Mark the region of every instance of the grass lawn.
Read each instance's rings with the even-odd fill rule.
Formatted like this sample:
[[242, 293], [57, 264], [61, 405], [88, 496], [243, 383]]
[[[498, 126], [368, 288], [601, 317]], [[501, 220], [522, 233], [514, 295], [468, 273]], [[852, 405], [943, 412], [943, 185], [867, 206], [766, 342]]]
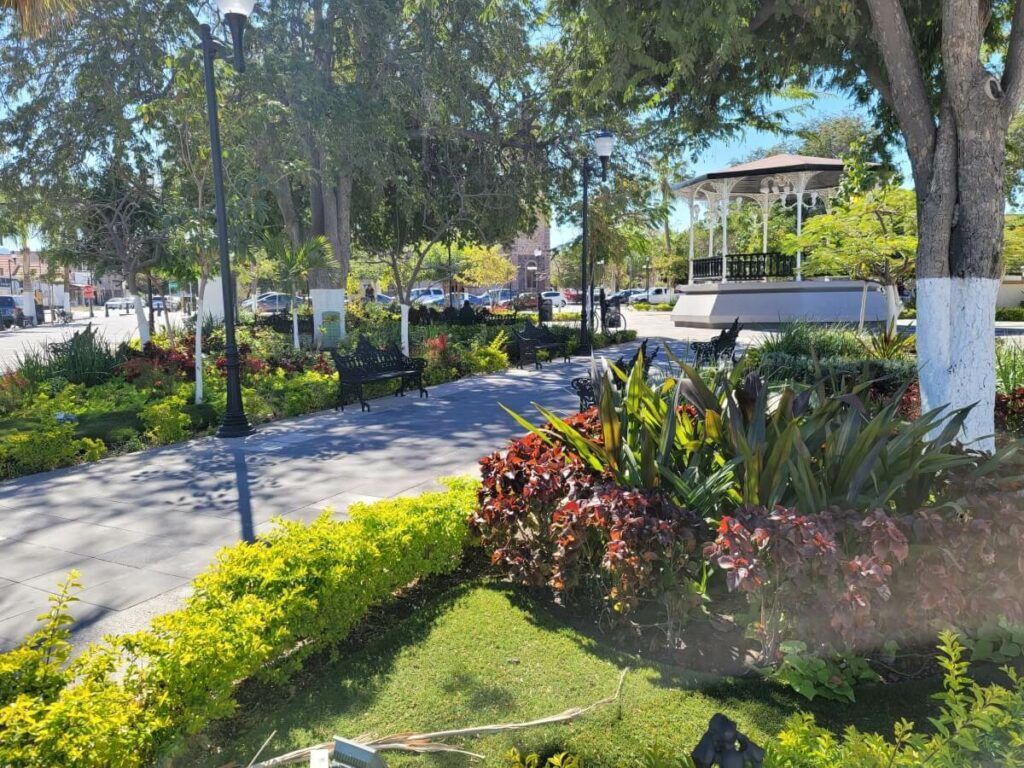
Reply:
[[[272, 731], [277, 731], [263, 758], [330, 739], [332, 735], [388, 734], [532, 719], [589, 704], [614, 692], [620, 668], [630, 668], [623, 691], [621, 717], [615, 707], [602, 708], [572, 723], [469, 740], [464, 746], [487, 756], [486, 765], [500, 765], [509, 747], [544, 753], [567, 749], [581, 755], [589, 766], [633, 766], [644, 749], [653, 745], [689, 753], [715, 711], [729, 713], [754, 740], [764, 743], [798, 709], [810, 709], [828, 726], [838, 730], [850, 724], [891, 734], [891, 723], [901, 715], [922, 724], [931, 710], [928, 695], [939, 688], [936, 680], [860, 689], [856, 705], [806, 701], [780, 686], [765, 680], [713, 680], [618, 652], [561, 623], [550, 607], [533, 603], [517, 590], [485, 581], [473, 581], [420, 596], [411, 607], [406, 597], [380, 615], [333, 658], [316, 659], [284, 688], [248, 683], [241, 695], [242, 706], [236, 716], [197, 736], [186, 753], [172, 763], [176, 766], [246, 765]], [[391, 765], [469, 765], [462, 756], [410, 756], [387, 752], [386, 759]]]

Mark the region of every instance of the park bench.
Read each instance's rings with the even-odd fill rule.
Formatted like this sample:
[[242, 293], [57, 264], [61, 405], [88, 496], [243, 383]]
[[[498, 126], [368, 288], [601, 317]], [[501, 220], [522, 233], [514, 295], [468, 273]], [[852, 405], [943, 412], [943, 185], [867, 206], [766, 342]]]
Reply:
[[[651, 365], [661, 349], [657, 346], [652, 353], [648, 355], [647, 348], [648, 341], [645, 340], [627, 363], [624, 356], [620, 358], [613, 364], [625, 373], [627, 379], [639, 359], [643, 358], [643, 373], [646, 378]], [[596, 399], [594, 385], [591, 375], [574, 378], [571, 382], [572, 388], [579, 398], [579, 408], [581, 412], [595, 405]], [[614, 376], [613, 383], [617, 388], [621, 388], [623, 382]]]
[[364, 336], [360, 336], [355, 352], [347, 355], [341, 355], [335, 350], [329, 350], [339, 375], [338, 402], [336, 409], [344, 410], [346, 395], [354, 391], [360, 402], [362, 410], [369, 411], [370, 407], [365, 399], [363, 389], [365, 384], [397, 379], [401, 382], [395, 396], [403, 396], [408, 385], [417, 387], [421, 397], [429, 395], [422, 383], [422, 375], [426, 360], [405, 356], [395, 344], [385, 348], [377, 348]]
[[565, 362], [569, 362], [569, 355], [566, 341], [558, 338], [550, 330], [543, 326], [534, 326], [531, 322], [527, 321], [522, 331], [513, 331], [519, 354], [518, 363], [520, 367], [526, 362], [533, 362], [538, 370], [542, 368], [538, 353], [543, 350], [551, 352], [553, 358], [556, 352], [563, 357]]
[[735, 349], [739, 332], [741, 328], [737, 317], [729, 328], [724, 330], [717, 337], [709, 341], [692, 342], [690, 346], [694, 353], [694, 366], [698, 367], [703, 364], [713, 364], [728, 355], [730, 361], [735, 362]]

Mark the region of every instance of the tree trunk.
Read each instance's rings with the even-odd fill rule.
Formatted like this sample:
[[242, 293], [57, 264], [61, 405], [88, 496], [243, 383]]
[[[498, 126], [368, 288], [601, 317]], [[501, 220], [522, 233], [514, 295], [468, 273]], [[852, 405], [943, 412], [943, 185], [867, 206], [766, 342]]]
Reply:
[[401, 344], [403, 353], [407, 356], [410, 356], [409, 330], [409, 318], [410, 306], [403, 298], [400, 308], [401, 318], [400, 322]]
[[1006, 129], [983, 103], [974, 103], [970, 109], [958, 109], [955, 120], [950, 109], [939, 129], [932, 170], [926, 187], [918, 183], [919, 246], [917, 260], [918, 333], [917, 338], [919, 376], [923, 411], [946, 405], [950, 410], [971, 407], [960, 438], [965, 445], [988, 452], [994, 451], [995, 353], [994, 321], [996, 298], [1000, 281], [1004, 198], [1002, 186]]
[[143, 347], [151, 341], [151, 336], [149, 330], [149, 321], [146, 315], [143, 305], [143, 298], [139, 293], [137, 279], [133, 272], [129, 272], [127, 278], [129, 293], [133, 300], [134, 310], [137, 322], [140, 342]]
[[[323, 195], [324, 225], [332, 256], [331, 287], [345, 292], [351, 261], [351, 206], [352, 174], [347, 171], [341, 171], [334, 178], [334, 184], [324, 185]], [[342, 339], [346, 334], [344, 292], [340, 302], [340, 332]]]
[[297, 303], [293, 301], [291, 308], [294, 350], [298, 351], [300, 348], [300, 344], [299, 329], [297, 307]]

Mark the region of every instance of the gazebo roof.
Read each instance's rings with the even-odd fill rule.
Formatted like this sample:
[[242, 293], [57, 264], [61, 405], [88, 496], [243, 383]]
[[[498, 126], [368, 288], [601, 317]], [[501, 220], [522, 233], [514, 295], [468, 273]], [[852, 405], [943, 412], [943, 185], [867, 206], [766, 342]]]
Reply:
[[796, 173], [807, 172], [812, 174], [809, 178], [805, 190], [809, 192], [824, 190], [837, 186], [844, 167], [842, 159], [788, 154], [778, 154], [697, 176], [674, 185], [673, 190], [677, 193], [692, 189], [691, 195], [707, 189], [714, 190], [712, 182], [729, 179], [735, 180], [730, 193], [737, 196], [759, 194], [762, 179]]

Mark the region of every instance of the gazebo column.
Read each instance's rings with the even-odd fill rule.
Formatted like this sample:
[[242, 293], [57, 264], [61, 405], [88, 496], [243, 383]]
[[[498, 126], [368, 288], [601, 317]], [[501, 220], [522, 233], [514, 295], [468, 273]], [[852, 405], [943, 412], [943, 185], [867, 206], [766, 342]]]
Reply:
[[716, 186], [721, 200], [722, 230], [722, 283], [728, 282], [728, 220], [731, 192], [736, 182], [734, 179], [725, 179], [718, 182]]
[[688, 275], [688, 285], [693, 285], [694, 279], [695, 234], [694, 233], [696, 207], [694, 197], [691, 193], [688, 197], [690, 223], [689, 228]]
[[[799, 239], [802, 232], [802, 228], [804, 201], [804, 197], [808, 183], [813, 175], [811, 172], [802, 172], [795, 175], [795, 180], [794, 191], [797, 197], [796, 206], [797, 213], [796, 234]], [[797, 249], [796, 276], [796, 281], [802, 281], [802, 249]]]

